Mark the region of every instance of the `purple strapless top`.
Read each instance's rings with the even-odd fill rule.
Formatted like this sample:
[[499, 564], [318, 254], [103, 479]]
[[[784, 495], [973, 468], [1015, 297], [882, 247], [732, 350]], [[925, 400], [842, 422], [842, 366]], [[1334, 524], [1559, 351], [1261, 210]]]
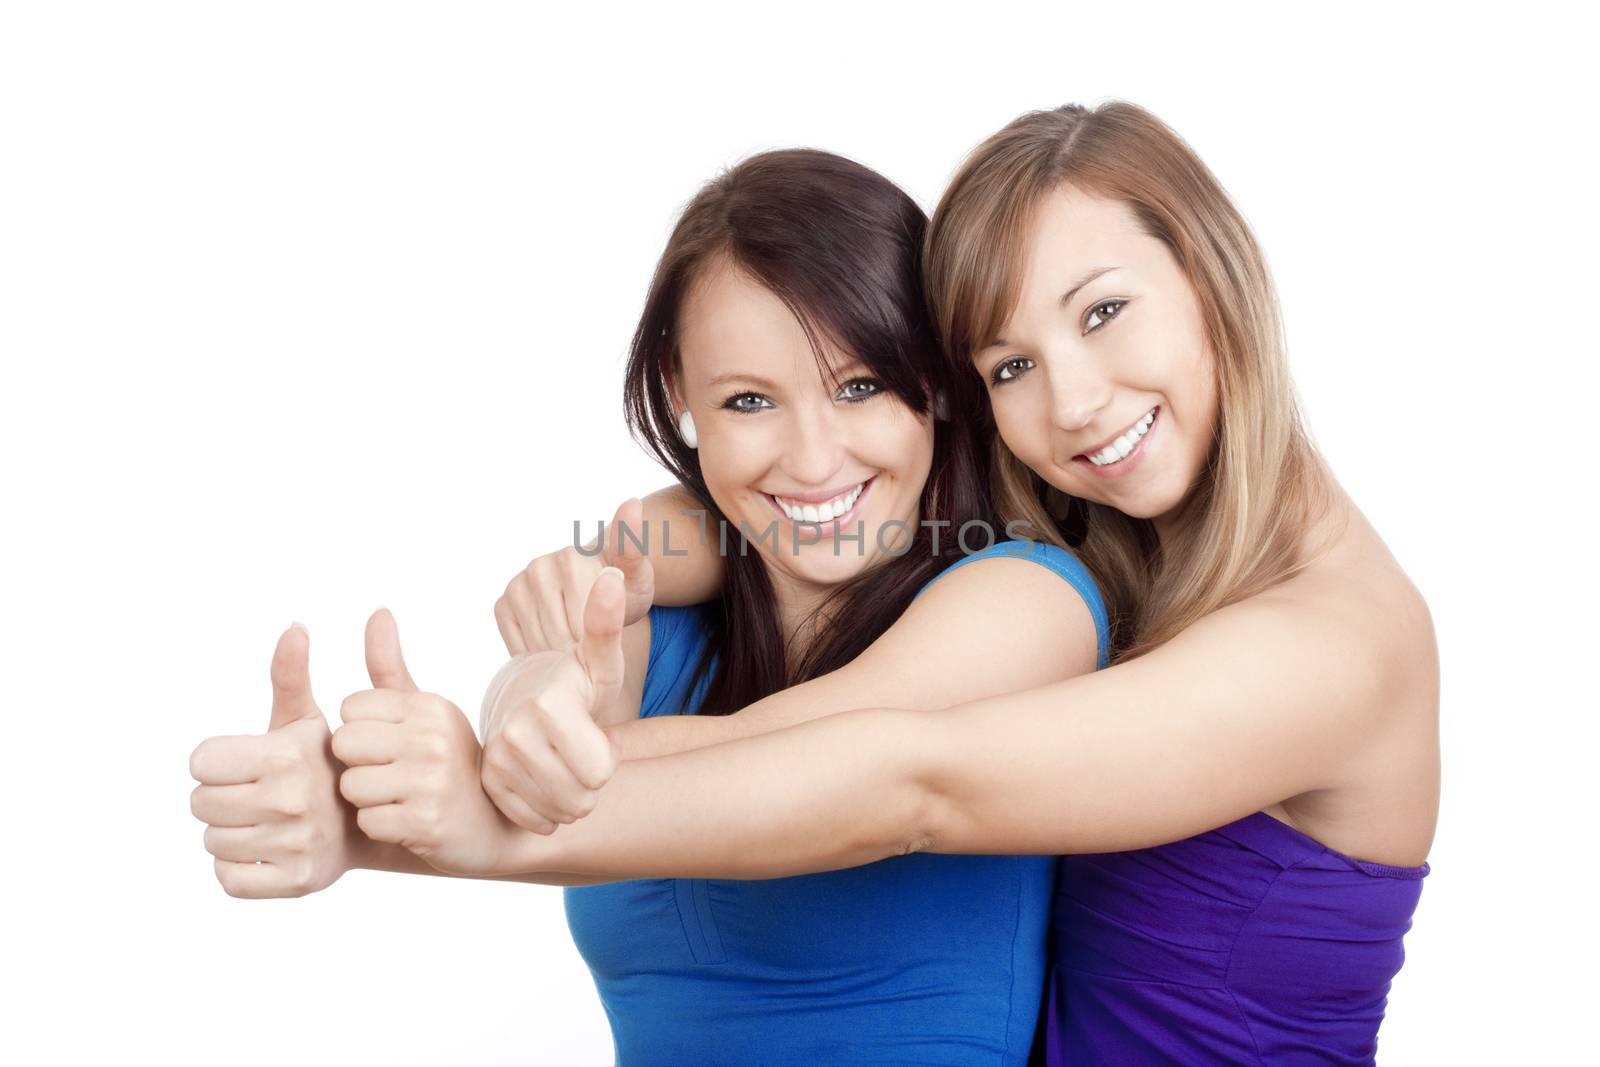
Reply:
[[1053, 907], [1049, 980], [1041, 1038], [1045, 1063], [1053, 1067], [1140, 1065], [1374, 1065], [1378, 1035], [1391, 980], [1403, 963], [1403, 945], [1428, 867], [1395, 867], [1361, 861], [1331, 849], [1260, 811], [1221, 828], [1163, 846], [1119, 853], [1061, 857]]

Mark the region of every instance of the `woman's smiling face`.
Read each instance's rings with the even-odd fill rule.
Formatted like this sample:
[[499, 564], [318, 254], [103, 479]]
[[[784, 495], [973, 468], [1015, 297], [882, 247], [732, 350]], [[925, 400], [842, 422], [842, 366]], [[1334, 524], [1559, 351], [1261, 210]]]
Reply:
[[[686, 295], [679, 317], [680, 376], [673, 384], [675, 410], [693, 413], [702, 476], [712, 497], [732, 525], [746, 528], [771, 570], [813, 589], [837, 584], [870, 567], [891, 551], [901, 550], [919, 520], [920, 498], [931, 467], [934, 437], [932, 416], [918, 416], [852, 357], [827, 344], [823, 348], [839, 384], [825, 378], [801, 323], [779, 298], [722, 259], [710, 264]], [[896, 520], [907, 525], [902, 529], [884, 525]]]
[[974, 364], [989, 392], [1000, 436], [1017, 458], [1063, 492], [1114, 507], [1130, 516], [1163, 522], [1178, 508], [1201, 476], [1214, 440], [1218, 408], [1214, 358], [1193, 287], [1165, 243], [1144, 231], [1129, 206], [1064, 185], [1041, 200], [1030, 234], [1018, 303], [993, 344], [974, 353]]

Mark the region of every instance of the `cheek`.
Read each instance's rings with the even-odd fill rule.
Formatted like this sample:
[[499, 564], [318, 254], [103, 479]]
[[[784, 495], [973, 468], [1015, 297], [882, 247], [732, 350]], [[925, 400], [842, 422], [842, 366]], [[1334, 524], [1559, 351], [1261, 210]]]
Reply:
[[1024, 381], [1012, 384], [1009, 393], [993, 391], [989, 393], [997, 430], [1002, 441], [1011, 452], [1030, 466], [1036, 466], [1039, 459], [1048, 451], [1049, 443], [1048, 427], [1037, 409], [1038, 405], [1028, 402], [1028, 398], [1017, 391], [1026, 387]]
[[760, 478], [769, 466], [763, 459], [768, 450], [758, 427], [748, 427], [720, 425], [701, 435], [698, 452], [701, 472], [708, 488], [719, 504], [745, 489]]

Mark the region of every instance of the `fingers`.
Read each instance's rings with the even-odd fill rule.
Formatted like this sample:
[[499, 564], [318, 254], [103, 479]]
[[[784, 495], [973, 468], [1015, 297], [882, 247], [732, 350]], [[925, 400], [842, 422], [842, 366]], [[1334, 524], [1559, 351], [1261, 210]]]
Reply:
[[[559, 758], [563, 785], [569, 778], [574, 787], [585, 790], [600, 789], [615, 772], [615, 755], [607, 736], [594, 719], [591, 710], [577, 706], [555, 709], [547, 707], [540, 720], [547, 749]], [[530, 739], [528, 743], [516, 746], [527, 761], [543, 754], [536, 742]], [[518, 732], [512, 735], [518, 741], [523, 740]]]
[[332, 748], [335, 756], [348, 767], [391, 764], [399, 758], [402, 748], [402, 737], [396, 724], [375, 720], [358, 720], [342, 726], [332, 734]]
[[409, 828], [400, 804], [385, 804], [377, 806], [361, 808], [357, 813], [357, 825], [370, 840], [386, 843], [405, 845], [409, 834]]
[[367, 808], [401, 803], [405, 794], [403, 774], [391, 765], [349, 767], [341, 774], [339, 780], [339, 793], [353, 805], [359, 808]]
[[642, 559], [636, 539], [643, 541], [647, 535], [643, 523], [642, 501], [636, 496], [623, 502], [614, 514], [602, 548], [601, 561], [604, 565], [616, 567], [626, 575], [632, 566]]
[[209, 825], [204, 834], [204, 848], [217, 859], [240, 863], [254, 863], [258, 861], [270, 861], [271, 855], [279, 851], [272, 843], [270, 833], [260, 826], [236, 827]]
[[190, 773], [195, 780], [210, 785], [233, 785], [257, 781], [265, 772], [267, 757], [276, 750], [262, 736], [220, 736], [207, 739], [194, 749], [189, 760]]
[[539, 611], [536, 603], [538, 587], [533, 576], [535, 569], [542, 564], [542, 558], [535, 561], [508, 586], [505, 596], [520, 633], [525, 651], [541, 651], [553, 647], [562, 648], [566, 645], [552, 646], [539, 621]]
[[248, 899], [260, 899], [303, 895], [294, 890], [285, 874], [277, 865], [269, 863], [239, 863], [217, 858], [214, 862], [216, 877], [230, 896]]
[[530, 832], [542, 835], [553, 833], [559, 824], [537, 813], [515, 793], [497, 785], [493, 789], [486, 783], [485, 790], [504, 816], [521, 828]]
[[266, 790], [257, 783], [235, 785], [200, 785], [191, 792], [191, 811], [195, 818], [212, 826], [231, 827], [248, 827], [273, 821], [281, 816], [281, 805], [274, 804]]
[[[557, 823], [570, 823], [592, 811], [596, 798], [594, 790], [581, 783], [565, 760], [543, 737], [534, 735], [531, 731], [512, 728], [511, 736], [502, 736], [484, 752], [484, 781], [520, 798], [533, 813]], [[512, 812], [502, 808], [506, 815], [512, 818]], [[519, 822], [528, 829], [535, 828]]]
[[594, 711], [608, 708], [623, 684], [625, 669], [625, 659], [621, 641], [623, 623], [625, 592], [621, 572], [608, 566], [590, 589], [584, 613], [583, 637], [579, 650], [579, 657], [594, 688]]
[[365, 636], [366, 664], [374, 688], [414, 692], [419, 690], [406, 667], [401, 650], [397, 626], [392, 615], [387, 608], [379, 608], [368, 620]]
[[566, 649], [576, 645], [580, 631], [571, 625], [565, 601], [565, 579], [534, 587], [532, 599], [538, 624], [545, 641], [544, 648]]
[[393, 690], [380, 688], [352, 693], [343, 700], [340, 707], [341, 720], [346, 724], [369, 720], [393, 723], [405, 722], [405, 701], [406, 695]]
[[495, 603], [494, 612], [496, 623], [509, 654], [514, 657], [523, 654], [527, 648], [506, 595], [502, 597]]
[[[632, 537], [624, 536], [623, 529], [645, 540], [649, 534], [644, 525], [642, 501], [636, 497], [622, 502], [613, 518], [612, 526], [615, 536], [607, 539], [601, 559], [605, 565], [614, 567], [622, 572], [626, 597], [624, 624], [631, 625], [643, 617], [653, 602], [654, 594], [653, 566]], [[668, 528], [664, 525], [660, 532], [663, 548], [668, 540]]]
[[268, 729], [272, 730], [297, 720], [322, 715], [312, 698], [308, 665], [309, 637], [305, 627], [297, 623], [290, 626], [280, 637], [274, 652], [270, 671], [273, 693], [272, 706]]

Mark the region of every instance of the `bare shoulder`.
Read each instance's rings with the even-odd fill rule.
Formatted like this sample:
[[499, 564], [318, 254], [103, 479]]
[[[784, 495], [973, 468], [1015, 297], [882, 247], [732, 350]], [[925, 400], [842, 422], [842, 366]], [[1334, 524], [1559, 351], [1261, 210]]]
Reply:
[[1089, 602], [1099, 603], [1099, 592], [1087, 570], [1073, 560], [1061, 562], [1066, 550], [1040, 545], [1033, 551], [1001, 553], [965, 560], [941, 573], [911, 604], [901, 622], [925, 619], [935, 625], [963, 632], [977, 626], [1009, 630], [1016, 650], [1085, 659], [1089, 670], [1094, 668], [1098, 639], [1096, 618]]
[[849, 677], [858, 693], [880, 693], [890, 698], [884, 706], [941, 708], [972, 699], [1049, 684], [1095, 670], [1099, 644], [1097, 623], [1083, 592], [1056, 571], [1027, 556], [992, 555], [959, 563], [943, 572], [915, 598], [893, 625], [839, 674]]
[[1295, 630], [1310, 637], [1330, 668], [1357, 671], [1373, 681], [1361, 689], [1366, 706], [1346, 709], [1364, 721], [1369, 737], [1334, 788], [1290, 799], [1270, 812], [1316, 839], [1359, 858], [1404, 865], [1420, 863], [1431, 845], [1437, 818], [1440, 779], [1438, 651], [1432, 617], [1425, 600], [1365, 518], [1354, 508], [1344, 532], [1305, 571], [1259, 597], [1295, 620]]
[[1381, 672], [1391, 694], [1420, 693], [1437, 688], [1438, 662], [1434, 625], [1425, 600], [1365, 518], [1353, 508], [1344, 530], [1303, 572], [1261, 596], [1309, 623], [1339, 634], [1341, 652], [1361, 657], [1364, 665]]

